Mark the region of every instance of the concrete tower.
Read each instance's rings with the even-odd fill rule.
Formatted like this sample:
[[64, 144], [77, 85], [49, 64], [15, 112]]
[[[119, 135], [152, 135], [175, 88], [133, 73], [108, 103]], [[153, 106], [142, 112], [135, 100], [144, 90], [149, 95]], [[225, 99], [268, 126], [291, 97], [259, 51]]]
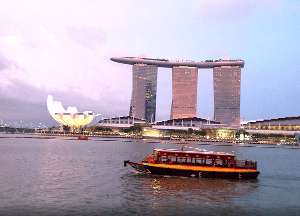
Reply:
[[214, 121], [218, 121], [222, 124], [238, 125], [240, 121], [240, 101], [241, 79], [241, 66], [223, 66], [221, 67], [216, 67], [213, 69], [214, 99]]
[[227, 56], [215, 61], [209, 60], [200, 62], [188, 61], [184, 62], [178, 61], [174, 62], [167, 59], [153, 58], [148, 58], [144, 55], [137, 57], [132, 57], [110, 58], [112, 61], [125, 64], [133, 65], [133, 85], [130, 109], [130, 116], [133, 116], [145, 119], [150, 122], [155, 121], [156, 103], [157, 75], [157, 67], [172, 68], [172, 94], [171, 119], [197, 117], [197, 88], [198, 68], [213, 68], [214, 90], [214, 120], [226, 124], [239, 124], [240, 114], [240, 100], [241, 78], [241, 70], [244, 66], [244, 61], [240, 59], [232, 60]]
[[134, 64], [132, 70], [132, 94], [131, 98], [130, 111], [128, 115], [145, 119], [149, 122], [155, 122], [156, 107], [156, 103], [157, 81], [157, 65]]
[[193, 117], [197, 117], [197, 89], [198, 71], [198, 67], [178, 66], [174, 66], [172, 70], [172, 101], [171, 114], [170, 118], [173, 119]]

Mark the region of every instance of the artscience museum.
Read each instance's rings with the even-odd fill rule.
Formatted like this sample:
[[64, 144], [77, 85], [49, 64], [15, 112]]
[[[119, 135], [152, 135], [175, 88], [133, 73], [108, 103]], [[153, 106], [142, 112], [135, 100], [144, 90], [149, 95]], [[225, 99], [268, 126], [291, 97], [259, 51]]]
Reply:
[[87, 125], [92, 122], [95, 116], [95, 114], [91, 111], [85, 111], [81, 113], [78, 112], [76, 107], [68, 107], [66, 111], [62, 106], [61, 102], [55, 101], [54, 101], [52, 96], [48, 95], [47, 103], [47, 107], [50, 114], [52, 118], [61, 124], [62, 127], [64, 125], [70, 127], [72, 131], [77, 130], [81, 127], [83, 127]]

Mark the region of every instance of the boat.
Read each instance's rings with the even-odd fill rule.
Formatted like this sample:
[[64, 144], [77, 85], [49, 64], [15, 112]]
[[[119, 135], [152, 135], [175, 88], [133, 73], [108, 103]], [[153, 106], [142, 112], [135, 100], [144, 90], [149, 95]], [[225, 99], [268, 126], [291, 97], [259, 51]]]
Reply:
[[88, 136], [78, 136], [78, 140], [88, 140]]
[[[257, 169], [257, 162], [246, 160], [237, 160], [235, 155], [231, 153], [207, 151], [203, 149], [195, 148], [192, 150], [186, 150], [182, 147], [181, 149], [165, 149], [153, 148], [153, 154], [147, 156], [140, 162], [135, 162], [128, 160], [124, 160], [124, 166], [130, 165], [139, 172], [143, 173], [159, 175], [205, 178], [239, 179], [255, 179], [260, 173]], [[193, 147], [186, 147], [187, 148], [191, 148]]]

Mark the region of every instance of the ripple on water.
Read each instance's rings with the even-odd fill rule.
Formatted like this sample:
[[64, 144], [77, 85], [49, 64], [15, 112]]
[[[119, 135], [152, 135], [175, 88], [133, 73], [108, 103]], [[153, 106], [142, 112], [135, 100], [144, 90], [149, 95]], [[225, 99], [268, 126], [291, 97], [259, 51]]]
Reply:
[[[175, 215], [197, 214], [208, 215], [263, 215], [267, 212], [273, 215], [284, 213], [296, 215], [299, 211], [298, 199], [291, 199], [291, 197], [297, 197], [299, 192], [300, 169], [298, 165], [298, 151], [292, 151], [282, 148], [240, 148], [239, 146], [206, 144], [206, 149], [211, 151], [234, 152], [240, 158], [245, 158], [258, 161], [258, 168], [261, 173], [257, 180], [238, 181], [211, 179], [186, 178], [169, 176], [149, 175], [134, 172], [132, 168], [123, 166], [123, 160], [133, 155], [141, 159], [147, 154], [151, 154], [154, 148], [178, 148], [177, 144], [168, 143], [146, 142], [140, 140], [112, 139], [91, 140], [85, 141], [58, 139], [33, 139], [23, 138], [11, 139], [1, 139], [0, 148], [0, 213], [6, 215], [77, 215], [84, 215], [88, 214], [97, 215]], [[189, 146], [200, 147], [190, 142]]]

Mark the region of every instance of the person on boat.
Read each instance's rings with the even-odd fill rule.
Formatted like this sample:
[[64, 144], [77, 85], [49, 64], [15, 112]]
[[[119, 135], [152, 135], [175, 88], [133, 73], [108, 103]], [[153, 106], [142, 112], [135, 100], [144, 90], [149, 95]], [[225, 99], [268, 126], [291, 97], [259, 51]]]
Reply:
[[215, 160], [213, 163], [213, 167], [216, 167], [218, 164]]

